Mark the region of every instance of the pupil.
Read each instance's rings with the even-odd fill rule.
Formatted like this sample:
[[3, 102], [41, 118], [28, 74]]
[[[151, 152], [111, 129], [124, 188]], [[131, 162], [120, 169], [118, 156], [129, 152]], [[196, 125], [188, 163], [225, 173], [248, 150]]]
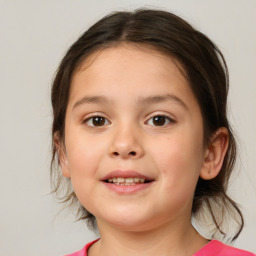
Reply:
[[155, 116], [153, 119], [153, 121], [154, 125], [159, 126], [166, 124], [165, 123], [165, 117], [161, 116]]
[[102, 117], [94, 117], [93, 120], [93, 125], [95, 126], [99, 126], [104, 125], [105, 121], [106, 120]]

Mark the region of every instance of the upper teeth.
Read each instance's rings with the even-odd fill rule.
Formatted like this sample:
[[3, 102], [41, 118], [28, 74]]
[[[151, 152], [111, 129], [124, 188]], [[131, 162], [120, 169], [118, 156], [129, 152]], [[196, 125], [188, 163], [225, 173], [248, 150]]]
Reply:
[[145, 182], [145, 178], [131, 178], [133, 177], [129, 178], [116, 177], [108, 179], [109, 184], [110, 183], [114, 183], [118, 185], [135, 185], [137, 183], [143, 183]]

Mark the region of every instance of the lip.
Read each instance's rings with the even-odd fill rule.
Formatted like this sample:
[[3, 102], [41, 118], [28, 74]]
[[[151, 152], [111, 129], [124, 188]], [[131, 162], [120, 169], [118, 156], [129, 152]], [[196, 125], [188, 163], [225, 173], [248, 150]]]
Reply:
[[126, 178], [144, 178], [146, 180], [150, 180], [150, 181], [154, 180], [154, 178], [143, 175], [140, 173], [136, 171], [132, 170], [115, 170], [109, 173], [100, 180], [104, 181], [108, 179], [117, 177]]
[[109, 189], [119, 194], [132, 194], [136, 193], [140, 191], [142, 191], [150, 187], [155, 182], [143, 183], [132, 185], [115, 185], [117, 184], [103, 182], [104, 185]]
[[[133, 194], [146, 189], [150, 187], [155, 182], [154, 178], [147, 176], [144, 175], [136, 171], [132, 170], [114, 170], [102, 178], [102, 182], [106, 187], [106, 188], [119, 194], [124, 194], [122, 195], [129, 194]], [[151, 181], [147, 183], [138, 183], [134, 185], [118, 185], [113, 183], [109, 183], [105, 182], [106, 180], [112, 178], [116, 178], [114, 177], [127, 178], [143, 178], [148, 181]]]

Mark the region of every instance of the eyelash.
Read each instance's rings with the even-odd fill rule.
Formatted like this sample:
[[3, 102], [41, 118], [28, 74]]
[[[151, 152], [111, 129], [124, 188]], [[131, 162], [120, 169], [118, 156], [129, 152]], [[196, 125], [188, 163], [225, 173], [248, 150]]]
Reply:
[[99, 126], [95, 125], [91, 125], [87, 123], [92, 122], [93, 122], [93, 119], [96, 118], [102, 118], [104, 120], [104, 124], [105, 124], [106, 120], [107, 121], [109, 125], [110, 123], [107, 119], [107, 118], [104, 117], [100, 115], [96, 115], [89, 117], [84, 120], [83, 123], [84, 124], [86, 124], [91, 127], [101, 127], [105, 125], [100, 125]]
[[[149, 119], [148, 119], [146, 123], [147, 123], [152, 119], [157, 117], [164, 118], [164, 124], [162, 125], [153, 125], [151, 126], [156, 126], [156, 127], [160, 126], [161, 127], [166, 126], [171, 123], [175, 123], [175, 121], [173, 119], [166, 115], [162, 114], [157, 114], [153, 116]], [[165, 123], [168, 122], [167, 124]]]
[[[84, 120], [83, 123], [84, 124], [86, 124], [91, 127], [101, 127], [106, 126], [105, 122], [106, 124], [106, 121], [108, 126], [110, 124], [110, 120], [109, 122], [108, 119], [100, 115], [95, 115], [90, 117], [89, 117]], [[164, 124], [162, 125], [150, 125], [158, 127], [157, 126], [161, 127], [166, 126], [171, 123], [175, 123], [175, 121], [171, 118], [166, 115], [162, 114], [158, 114], [151, 117], [145, 122], [146, 124], [152, 119], [157, 117], [164, 118]], [[94, 118], [101, 118], [103, 122], [104, 121], [103, 125], [93, 125], [93, 122], [92, 124]], [[168, 122], [167, 124], [165, 123]]]

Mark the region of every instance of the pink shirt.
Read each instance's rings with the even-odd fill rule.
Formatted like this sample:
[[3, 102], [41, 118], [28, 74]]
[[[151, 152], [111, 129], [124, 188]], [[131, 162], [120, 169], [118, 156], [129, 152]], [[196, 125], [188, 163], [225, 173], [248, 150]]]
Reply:
[[[246, 251], [229, 246], [222, 243], [216, 240], [212, 240], [205, 246], [198, 251], [192, 256], [256, 256], [256, 254]], [[67, 255], [65, 256], [87, 256], [87, 252], [90, 246], [99, 240], [99, 239], [96, 240], [89, 243], [81, 250], [77, 252]]]

